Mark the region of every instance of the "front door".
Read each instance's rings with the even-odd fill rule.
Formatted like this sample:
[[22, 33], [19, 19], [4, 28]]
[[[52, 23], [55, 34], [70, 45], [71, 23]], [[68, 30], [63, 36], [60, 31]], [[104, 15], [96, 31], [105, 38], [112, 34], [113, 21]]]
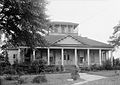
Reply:
[[67, 65], [71, 65], [70, 56], [69, 54], [64, 54], [64, 64]]

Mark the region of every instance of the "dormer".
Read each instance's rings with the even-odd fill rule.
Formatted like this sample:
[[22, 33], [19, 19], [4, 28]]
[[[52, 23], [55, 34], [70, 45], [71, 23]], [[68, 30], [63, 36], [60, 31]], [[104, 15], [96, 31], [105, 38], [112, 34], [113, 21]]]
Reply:
[[50, 22], [49, 25], [49, 32], [50, 36], [52, 34], [74, 34], [76, 32], [74, 32], [76, 27], [79, 25], [77, 23], [65, 22]]

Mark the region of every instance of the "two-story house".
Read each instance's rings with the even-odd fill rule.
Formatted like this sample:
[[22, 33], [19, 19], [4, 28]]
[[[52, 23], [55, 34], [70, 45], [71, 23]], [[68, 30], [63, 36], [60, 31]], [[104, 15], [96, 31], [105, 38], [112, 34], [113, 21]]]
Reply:
[[[112, 56], [112, 52], [111, 52], [113, 48], [112, 46], [105, 43], [100, 42], [95, 40], [90, 39], [86, 37], [78, 36], [78, 33], [75, 31], [78, 25], [77, 23], [65, 22], [52, 22], [48, 24], [49, 26], [48, 33], [45, 37], [46, 40], [49, 44], [49, 46], [43, 47], [38, 46], [33, 52], [30, 52], [30, 50], [26, 49], [28, 48], [23, 46], [13, 49], [9, 49], [8, 52], [9, 58], [11, 63], [13, 63], [13, 58], [17, 58], [18, 60], [18, 62], [30, 62], [34, 60], [40, 58], [44, 58], [42, 59], [46, 60], [48, 65], [64, 65], [62, 66], [71, 65], [76, 65], [76, 66], [85, 64], [85, 65], [89, 66], [93, 64], [97, 64], [102, 65], [102, 62], [111, 57]], [[29, 55], [26, 56], [25, 51], [29, 51]]]

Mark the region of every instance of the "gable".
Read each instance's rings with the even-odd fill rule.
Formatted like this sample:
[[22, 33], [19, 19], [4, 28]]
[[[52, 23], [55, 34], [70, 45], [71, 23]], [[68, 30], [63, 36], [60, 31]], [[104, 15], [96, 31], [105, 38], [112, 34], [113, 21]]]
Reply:
[[59, 40], [61, 41], [56, 42], [56, 44], [82, 44], [80, 42], [73, 38], [69, 36], [70, 37], [67, 37], [63, 39]]

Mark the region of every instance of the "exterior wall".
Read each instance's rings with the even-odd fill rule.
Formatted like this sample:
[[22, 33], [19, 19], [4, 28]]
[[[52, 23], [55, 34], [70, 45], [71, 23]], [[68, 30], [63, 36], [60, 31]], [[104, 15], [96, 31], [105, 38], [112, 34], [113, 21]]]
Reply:
[[47, 49], [38, 49], [35, 53], [35, 55], [36, 59], [41, 58], [45, 60], [47, 63]]
[[[75, 25], [70, 25], [71, 27], [70, 28], [70, 32], [68, 31], [69, 29], [68, 28], [68, 24], [56, 24], [55, 24], [51, 26], [50, 30], [51, 30], [50, 34], [66, 34], [70, 33], [74, 33], [74, 29], [75, 31], [74, 26]], [[62, 33], [62, 25], [66, 26], [64, 28], [64, 33]], [[55, 29], [57, 29], [57, 33], [55, 31]], [[55, 26], [57, 25], [57, 27]]]
[[91, 50], [90, 53], [90, 62], [91, 66], [93, 64], [100, 64], [99, 55], [99, 50]]
[[[88, 60], [87, 62], [87, 54], [86, 50], [78, 50], [77, 54], [78, 53], [77, 55], [78, 59], [78, 65], [80, 65], [84, 63], [85, 64], [87, 64]], [[82, 58], [84, 59], [81, 59]]]
[[55, 57], [56, 57], [55, 60], [55, 64], [57, 65], [61, 65], [62, 64], [61, 60], [62, 62], [61, 57], [61, 51], [60, 50], [56, 50]]
[[19, 59], [17, 55], [18, 55], [18, 50], [8, 50], [8, 56], [10, 64], [14, 64], [14, 60], [13, 56], [15, 55], [18, 60], [19, 61], [20, 61], [20, 57]]

